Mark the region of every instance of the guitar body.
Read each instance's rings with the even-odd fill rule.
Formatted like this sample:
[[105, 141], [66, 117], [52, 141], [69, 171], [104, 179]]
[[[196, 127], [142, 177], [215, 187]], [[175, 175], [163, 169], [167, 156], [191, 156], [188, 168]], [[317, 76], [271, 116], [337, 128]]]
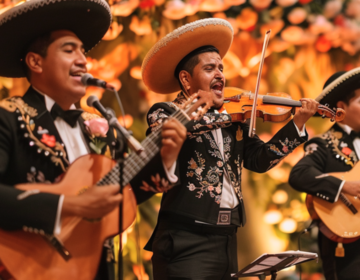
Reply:
[[[348, 243], [354, 242], [360, 238], [360, 199], [346, 194], [346, 197], [358, 211], [355, 215], [340, 198], [334, 204], [319, 198], [307, 194], [306, 203], [310, 214], [313, 219], [320, 219], [319, 228], [324, 235], [333, 241], [337, 242]], [[342, 180], [351, 181], [359, 180], [360, 168], [360, 164], [356, 164], [353, 169], [347, 172], [330, 173], [329, 175], [336, 177]]]
[[[77, 217], [63, 217], [62, 222], [62, 230], [58, 238], [70, 253], [72, 257], [67, 261], [39, 234], [30, 233], [22, 231], [8, 231], [0, 230], [0, 259], [3, 264], [16, 280], [39, 280], [47, 279], [56, 280], [65, 279], [88, 280], [94, 279], [99, 265], [103, 244], [106, 239], [119, 234], [119, 206], [110, 213], [98, 221], [90, 221]], [[68, 195], [77, 195], [83, 192], [86, 188], [94, 185], [114, 167], [115, 161], [100, 155], [85, 155], [76, 160], [70, 167], [60, 182], [52, 185], [44, 184], [23, 184], [16, 187], [25, 190], [37, 189], [43, 192]], [[123, 229], [129, 227], [135, 219], [136, 211], [136, 201], [130, 185], [123, 188]]]

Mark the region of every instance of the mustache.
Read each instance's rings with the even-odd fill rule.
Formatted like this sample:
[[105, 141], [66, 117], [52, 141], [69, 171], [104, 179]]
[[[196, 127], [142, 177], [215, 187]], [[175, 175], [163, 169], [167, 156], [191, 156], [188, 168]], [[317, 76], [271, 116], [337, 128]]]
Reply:
[[223, 84], [221, 85], [224, 86], [224, 81], [221, 79], [216, 79], [212, 81], [210, 85], [210, 87], [214, 86], [215, 84], [219, 83]]

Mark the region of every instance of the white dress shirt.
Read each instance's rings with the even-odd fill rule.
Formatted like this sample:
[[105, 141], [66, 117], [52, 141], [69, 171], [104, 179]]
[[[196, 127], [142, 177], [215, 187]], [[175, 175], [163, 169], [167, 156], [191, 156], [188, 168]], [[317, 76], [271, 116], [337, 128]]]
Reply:
[[[226, 170], [225, 165], [224, 167], [223, 186], [222, 190], [220, 206], [222, 208], [227, 208], [232, 209], [236, 207], [239, 203], [239, 201], [234, 189], [231, 184], [230, 176]], [[211, 132], [220, 151], [222, 157], [224, 160], [224, 146], [221, 128], [217, 128], [219, 129], [212, 130]], [[298, 128], [294, 122], [294, 125], [300, 137], [302, 137], [306, 136], [305, 128], [305, 124], [301, 132]], [[197, 220], [194, 222], [199, 223], [205, 223]], [[221, 113], [227, 114], [226, 110], [225, 110]], [[219, 113], [216, 109], [215, 112], [216, 114], [220, 114]]]
[[[223, 208], [229, 208], [233, 209], [235, 207], [239, 204], [239, 201], [234, 189], [231, 184], [231, 180], [224, 166], [224, 173], [223, 186], [220, 207]], [[223, 139], [222, 135], [221, 128], [217, 128], [219, 129], [213, 130], [211, 131], [214, 137], [216, 144], [217, 144], [223, 158], [224, 158], [223, 143]], [[300, 137], [302, 137], [306, 136], [305, 128], [305, 124], [301, 132], [298, 128], [294, 122], [294, 125]], [[227, 114], [226, 110], [225, 110], [221, 113]], [[214, 113], [218, 113], [217, 109]]]

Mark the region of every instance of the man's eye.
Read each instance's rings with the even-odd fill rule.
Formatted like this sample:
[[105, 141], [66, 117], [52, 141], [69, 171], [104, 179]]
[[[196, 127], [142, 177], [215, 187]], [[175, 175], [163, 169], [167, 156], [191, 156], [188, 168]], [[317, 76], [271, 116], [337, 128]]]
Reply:
[[64, 51], [67, 53], [72, 53], [72, 49], [65, 49]]

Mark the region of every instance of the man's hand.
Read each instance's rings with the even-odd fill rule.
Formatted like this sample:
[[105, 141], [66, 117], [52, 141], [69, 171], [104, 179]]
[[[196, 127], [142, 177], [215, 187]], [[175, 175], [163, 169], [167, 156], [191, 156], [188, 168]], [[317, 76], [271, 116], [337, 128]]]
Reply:
[[293, 118], [293, 121], [300, 131], [302, 130], [304, 125], [308, 119], [314, 115], [317, 111], [319, 103], [313, 99], [305, 98], [300, 99], [302, 106], [295, 114]]
[[344, 186], [343, 184], [342, 192], [343, 192], [352, 196], [354, 196], [360, 198], [360, 181], [345, 181]]
[[162, 128], [162, 146], [160, 152], [163, 161], [166, 168], [170, 168], [176, 160], [183, 144], [186, 138], [186, 129], [177, 119], [169, 118], [164, 124]]
[[93, 219], [100, 218], [104, 216], [113, 210], [117, 206], [118, 206], [122, 199], [122, 194], [119, 193], [120, 189], [120, 185], [110, 185], [108, 186], [102, 186], [100, 187], [94, 186], [90, 188], [86, 191], [80, 195], [76, 196], [65, 196], [63, 203], [62, 212], [62, 216], [73, 215], [86, 218]]

